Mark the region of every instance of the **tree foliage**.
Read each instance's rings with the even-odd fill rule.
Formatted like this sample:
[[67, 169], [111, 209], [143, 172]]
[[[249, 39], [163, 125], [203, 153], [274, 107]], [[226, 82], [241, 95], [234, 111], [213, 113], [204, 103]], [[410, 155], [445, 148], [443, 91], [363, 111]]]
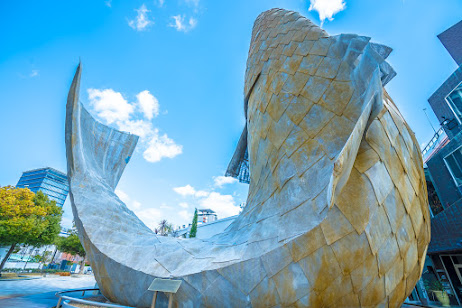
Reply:
[[190, 231], [189, 237], [192, 238], [196, 237], [197, 229], [197, 223], [198, 219], [197, 208], [195, 210], [193, 219]]
[[80, 263], [80, 274], [82, 274], [84, 269], [86, 253], [83, 247], [77, 234], [77, 230], [74, 228], [69, 236], [65, 237], [58, 237], [55, 242], [56, 248], [62, 252], [68, 253], [72, 255], [77, 255], [83, 258]]
[[0, 271], [17, 244], [31, 245], [37, 247], [53, 243], [60, 230], [60, 224], [62, 213], [62, 209], [56, 205], [55, 201], [49, 200], [47, 196], [40, 191], [36, 195], [27, 188], [15, 188], [11, 186], [0, 187], [0, 245], [10, 245], [10, 248], [0, 264]]
[[56, 206], [56, 202], [49, 200], [47, 196], [40, 191], [36, 194], [26, 188], [15, 188], [10, 185], [5, 187], [0, 187], [0, 244], [5, 245], [11, 245], [20, 243], [35, 246], [47, 245], [53, 243], [60, 230], [60, 225], [62, 210], [60, 207]]
[[161, 220], [159, 224], [159, 228], [158, 228], [156, 233], [162, 235], [162, 236], [166, 236], [169, 233], [173, 231], [173, 225], [166, 220], [164, 219], [162, 220]]
[[85, 258], [86, 254], [84, 249], [76, 232], [74, 231], [67, 237], [58, 237], [55, 243], [58, 249], [59, 250], [63, 252], [68, 253], [72, 255], [78, 255], [83, 258]]

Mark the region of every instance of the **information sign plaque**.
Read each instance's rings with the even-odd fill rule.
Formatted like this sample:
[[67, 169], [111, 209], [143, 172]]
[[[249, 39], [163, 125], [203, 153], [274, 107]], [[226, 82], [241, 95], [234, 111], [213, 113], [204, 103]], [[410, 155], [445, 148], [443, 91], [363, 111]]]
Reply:
[[163, 292], [167, 294], [169, 298], [169, 302], [168, 307], [171, 308], [172, 306], [173, 296], [178, 290], [182, 282], [182, 280], [175, 280], [169, 279], [155, 278], [151, 284], [148, 289], [150, 291], [154, 291], [153, 300], [150, 308], [154, 308], [155, 306], [157, 296], [157, 292]]

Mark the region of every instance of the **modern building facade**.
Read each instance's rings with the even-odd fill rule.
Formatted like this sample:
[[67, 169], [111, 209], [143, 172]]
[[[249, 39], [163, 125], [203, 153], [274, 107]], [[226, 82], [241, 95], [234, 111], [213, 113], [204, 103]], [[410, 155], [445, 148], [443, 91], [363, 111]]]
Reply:
[[197, 210], [198, 214], [198, 224], [205, 223], [209, 223], [217, 220], [217, 216], [216, 212], [210, 209], [199, 209]]
[[432, 95], [428, 100], [441, 125], [441, 129], [436, 132], [430, 143], [423, 151], [430, 209], [432, 214], [431, 229], [431, 241], [427, 251], [428, 255], [427, 263], [424, 269], [422, 279], [427, 280], [439, 280], [450, 297], [451, 305], [462, 305], [462, 300], [462, 21], [442, 33], [438, 37], [459, 66], [448, 78]]
[[40, 190], [45, 194], [52, 200], [56, 201], [58, 206], [62, 207], [65, 201], [68, 194], [69, 188], [68, 182], [67, 175], [55, 169], [48, 167], [44, 168], [36, 169], [23, 172], [21, 177], [16, 186], [16, 187], [21, 188], [29, 188], [32, 192], [36, 193]]
[[462, 49], [460, 48], [462, 39], [462, 20], [437, 36], [459, 66], [462, 64]]
[[[197, 229], [196, 238], [201, 239], [206, 239], [223, 232], [239, 215], [234, 215], [236, 216], [232, 216], [207, 223], [198, 224]], [[176, 237], [188, 237], [191, 229], [191, 224], [187, 227], [183, 226], [183, 228], [177, 231], [172, 234]]]

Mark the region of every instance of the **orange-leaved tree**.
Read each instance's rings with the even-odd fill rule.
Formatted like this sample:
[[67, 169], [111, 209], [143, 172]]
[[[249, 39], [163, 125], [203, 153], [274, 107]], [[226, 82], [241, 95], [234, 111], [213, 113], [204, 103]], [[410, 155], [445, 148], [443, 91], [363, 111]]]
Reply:
[[40, 191], [36, 194], [31, 191], [27, 188], [15, 188], [11, 186], [0, 187], [0, 246], [10, 245], [10, 248], [6, 255], [0, 263], [0, 271], [2, 270], [7, 260], [17, 244], [23, 244], [37, 246], [52, 244], [59, 233], [62, 210], [60, 207], [56, 206], [56, 202], [49, 200], [47, 196]]

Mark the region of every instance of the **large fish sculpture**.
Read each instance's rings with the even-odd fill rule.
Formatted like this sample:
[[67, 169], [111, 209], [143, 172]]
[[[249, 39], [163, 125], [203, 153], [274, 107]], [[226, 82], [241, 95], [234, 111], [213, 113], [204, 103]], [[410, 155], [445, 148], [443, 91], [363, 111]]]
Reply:
[[[245, 108], [246, 125], [226, 174], [249, 182], [249, 194], [244, 210], [225, 231], [208, 239], [181, 239], [155, 235], [117, 196], [114, 191], [139, 137], [110, 128], [94, 120], [79, 102], [81, 66], [77, 68], [68, 97], [66, 120], [66, 144], [70, 195], [76, 226], [102, 293], [112, 301], [136, 307], [149, 307], [153, 294], [147, 289], [155, 277], [180, 279], [183, 283], [174, 298], [174, 306], [182, 307], [399, 307], [411, 292], [420, 277], [430, 237], [430, 221], [423, 165], [419, 147], [411, 130], [384, 89], [395, 73], [385, 60], [391, 51], [388, 47], [372, 43], [368, 37], [349, 34], [331, 36], [298, 13], [274, 8], [261, 14], [254, 24], [245, 77]], [[166, 298], [159, 295], [158, 306], [166, 306]]]

